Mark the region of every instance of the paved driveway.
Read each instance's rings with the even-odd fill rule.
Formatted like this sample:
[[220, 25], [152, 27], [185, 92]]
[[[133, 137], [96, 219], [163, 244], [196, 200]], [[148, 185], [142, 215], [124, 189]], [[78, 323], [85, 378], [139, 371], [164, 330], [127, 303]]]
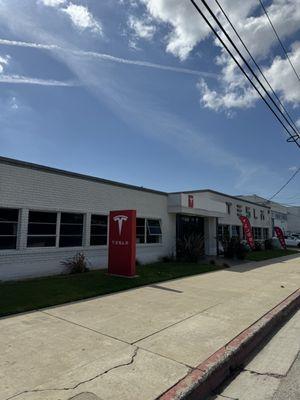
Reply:
[[300, 257], [293, 256], [272, 264], [255, 263], [202, 275], [175, 280], [98, 298], [7, 318], [0, 319], [0, 379], [1, 385], [0, 400], [14, 399], [23, 400], [65, 400], [70, 399], [83, 400], [153, 400], [183, 377], [193, 368], [297, 289], [300, 285]]

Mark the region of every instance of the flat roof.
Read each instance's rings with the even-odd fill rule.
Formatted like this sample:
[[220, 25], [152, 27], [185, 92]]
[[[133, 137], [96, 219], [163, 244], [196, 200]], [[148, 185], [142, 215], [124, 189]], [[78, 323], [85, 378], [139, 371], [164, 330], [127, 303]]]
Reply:
[[74, 178], [87, 180], [90, 181], [121, 187], [133, 190], [137, 190], [150, 193], [167, 196], [168, 193], [152, 189], [119, 182], [88, 175], [64, 170], [47, 166], [42, 165], [24, 161], [20, 160], [13, 159], [1, 156], [0, 157], [0, 163], [21, 167], [55, 174], [62, 175]]
[[225, 194], [225, 193], [220, 192], [210, 189], [204, 189], [200, 190], [196, 190], [177, 192], [173, 192], [169, 194], [178, 194], [183, 193], [187, 194], [192, 193], [202, 193], [207, 192], [223, 196], [240, 201], [256, 205], [262, 207], [270, 209], [270, 207], [265, 205], [248, 200], [242, 198], [237, 196]]
[[192, 193], [201, 193], [208, 192], [219, 195], [256, 205], [270, 209], [270, 207], [234, 196], [230, 195], [220, 192], [209, 189], [196, 190], [176, 192], [165, 192], [133, 185], [110, 180], [88, 175], [64, 170], [56, 168], [38, 164], [10, 158], [0, 156], [0, 163], [21, 167], [44, 172], [67, 176], [74, 178], [87, 180], [91, 181], [125, 188], [130, 189], [166, 196], [169, 194]]

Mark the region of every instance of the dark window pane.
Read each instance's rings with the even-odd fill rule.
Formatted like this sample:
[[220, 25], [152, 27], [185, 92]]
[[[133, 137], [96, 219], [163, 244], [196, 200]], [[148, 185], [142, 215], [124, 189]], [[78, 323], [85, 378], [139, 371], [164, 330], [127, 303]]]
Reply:
[[29, 211], [29, 223], [33, 222], [48, 223], [54, 223], [55, 225], [57, 218], [57, 213], [53, 212], [45, 212]]
[[158, 220], [147, 220], [147, 224], [148, 232], [150, 235], [160, 235], [161, 233], [160, 221]]
[[107, 216], [99, 215], [92, 215], [91, 218], [91, 222], [92, 226], [94, 224], [100, 225], [99, 224], [103, 225], [107, 225]]
[[27, 239], [27, 247], [55, 247], [56, 238], [54, 236], [46, 237], [48, 236], [43, 237], [35, 236], [28, 236]]
[[90, 240], [90, 244], [91, 246], [96, 245], [106, 245], [107, 243], [107, 236], [91, 236]]
[[144, 230], [145, 232], [144, 226], [140, 227], [137, 227], [136, 230], [136, 234], [139, 235], [144, 235]]
[[8, 235], [6, 236], [13, 235], [17, 235], [17, 230], [18, 224], [16, 223], [8, 223], [6, 222], [2, 223], [0, 221], [0, 235]]
[[144, 227], [145, 223], [145, 219], [143, 218], [137, 218], [136, 221], [136, 226], [143, 227]]
[[0, 221], [18, 222], [19, 209], [12, 209], [0, 208]]
[[16, 236], [0, 236], [0, 250], [7, 249], [16, 249], [16, 243], [17, 239]]
[[81, 225], [61, 224], [60, 231], [60, 235], [82, 235], [83, 230], [83, 226]]
[[61, 223], [78, 224], [83, 224], [83, 214], [67, 213], [62, 213], [61, 216]]
[[59, 246], [62, 247], [69, 247], [78, 246], [82, 246], [82, 236], [62, 236], [60, 237]]
[[107, 235], [107, 227], [105, 226], [104, 226], [95, 225], [91, 226], [91, 235]]
[[147, 234], [147, 243], [160, 243], [161, 241], [161, 236], [159, 235], [151, 235]]
[[137, 235], [136, 238], [136, 243], [144, 243], [145, 241], [145, 236], [143, 235]]
[[30, 223], [28, 226], [28, 234], [31, 235], [55, 235], [56, 233], [56, 224], [50, 224], [34, 223]]

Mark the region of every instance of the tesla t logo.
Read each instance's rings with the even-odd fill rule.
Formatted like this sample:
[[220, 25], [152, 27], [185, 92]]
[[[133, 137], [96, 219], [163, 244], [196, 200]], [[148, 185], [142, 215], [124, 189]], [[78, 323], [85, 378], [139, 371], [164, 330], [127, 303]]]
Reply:
[[113, 220], [118, 223], [118, 231], [120, 237], [122, 232], [123, 221], [127, 221], [128, 220], [128, 216], [122, 215], [118, 215], [114, 217], [113, 216]]

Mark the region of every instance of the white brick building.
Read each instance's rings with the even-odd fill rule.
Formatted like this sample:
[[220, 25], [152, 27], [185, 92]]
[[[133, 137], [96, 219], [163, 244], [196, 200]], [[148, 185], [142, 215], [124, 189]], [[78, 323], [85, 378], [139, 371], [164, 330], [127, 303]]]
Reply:
[[76, 254], [79, 250], [84, 252], [90, 262], [90, 268], [102, 268], [107, 266], [107, 229], [109, 212], [114, 210], [131, 209], [137, 210], [137, 259], [143, 263], [155, 261], [162, 256], [176, 253], [176, 239], [192, 228], [203, 234], [205, 241], [205, 253], [211, 255], [217, 253], [217, 240], [218, 218], [222, 225], [229, 225], [231, 234], [234, 226], [240, 226], [240, 236], [242, 236], [241, 224], [236, 213], [237, 203], [241, 205], [242, 213], [247, 211], [246, 207], [250, 208], [253, 215], [253, 226], [266, 229], [271, 227], [267, 207], [208, 190], [171, 194], [115, 182], [6, 158], [0, 156], [0, 280], [16, 279], [62, 273], [61, 261]]

